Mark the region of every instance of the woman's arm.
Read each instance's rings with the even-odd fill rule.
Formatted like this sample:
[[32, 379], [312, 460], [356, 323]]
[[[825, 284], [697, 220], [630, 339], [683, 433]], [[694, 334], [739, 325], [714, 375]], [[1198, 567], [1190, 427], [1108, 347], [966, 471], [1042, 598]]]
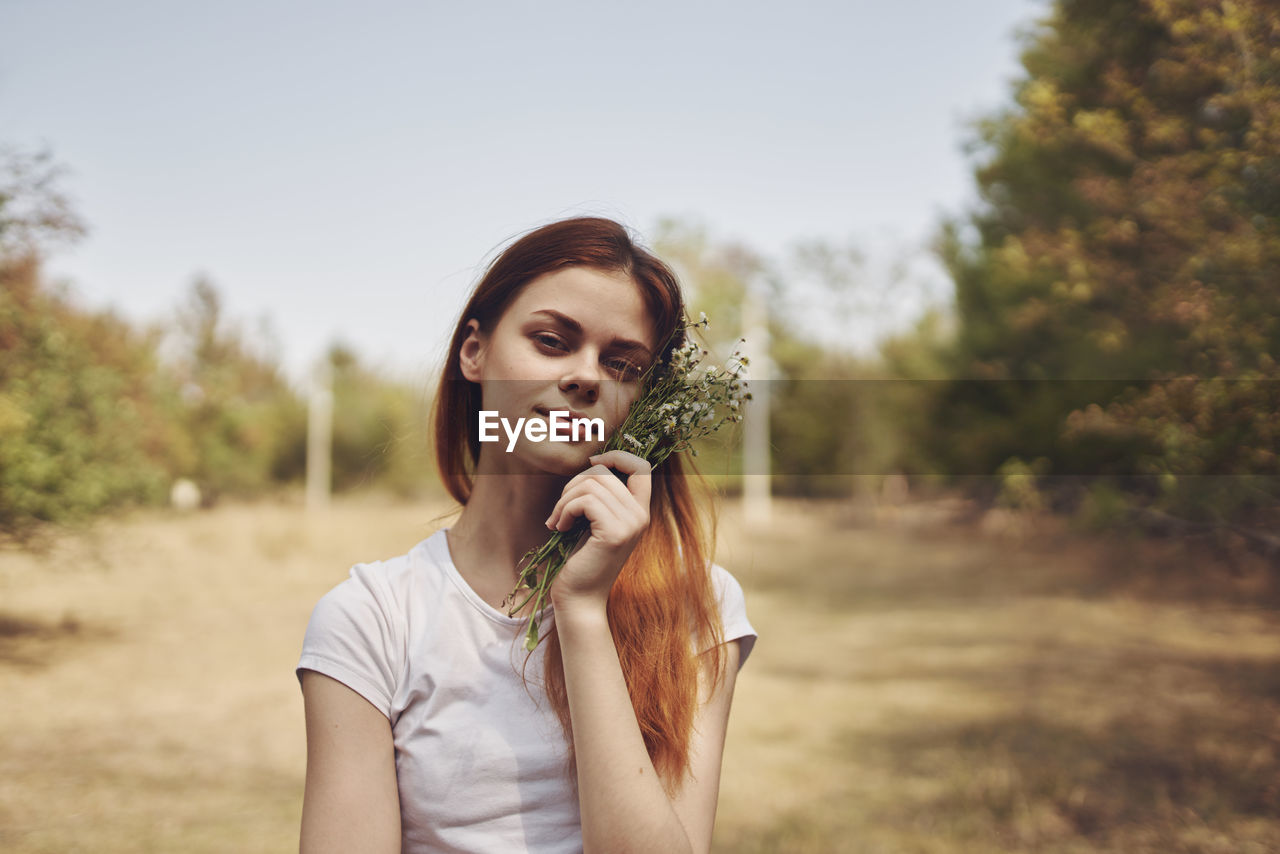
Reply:
[[[576, 760], [584, 851], [623, 854], [634, 852], [704, 852], [709, 849], [718, 791], [720, 765], [739, 652], [736, 642], [726, 650], [726, 674], [714, 690], [703, 673], [690, 757], [690, 772], [676, 798], [668, 798], [650, 759], [636, 719], [606, 615], [608, 592], [649, 521], [650, 469], [648, 462], [625, 452], [613, 451], [591, 458], [595, 466], [569, 481], [547, 523], [554, 529], [567, 529], [581, 515], [589, 520], [592, 532], [580, 549], [571, 556], [551, 589], [557, 633], [561, 644]], [[605, 466], [613, 466], [630, 476], [624, 486]]]
[[317, 672], [304, 669], [302, 677], [307, 739], [307, 767], [300, 841], [300, 854], [345, 854], [359, 852], [399, 854], [401, 835], [398, 791], [392, 734], [388, 718], [348, 686]]
[[562, 650], [575, 749], [584, 852], [662, 852], [707, 852], [710, 848], [718, 795], [722, 755], [739, 656], [738, 642], [731, 642], [726, 649], [724, 677], [713, 690], [704, 667], [700, 680], [700, 695], [691, 742], [689, 773], [675, 799], [669, 799], [657, 776], [642, 739], [605, 614], [586, 608], [574, 609], [557, 602], [555, 617]]
[[672, 804], [696, 851], [705, 852], [710, 850], [719, 793], [719, 784], [728, 719], [740, 660], [740, 642], [734, 639], [725, 646], [723, 677], [718, 684], [711, 684], [707, 667], [700, 670], [698, 708], [695, 714], [694, 729], [690, 744], [689, 775]]

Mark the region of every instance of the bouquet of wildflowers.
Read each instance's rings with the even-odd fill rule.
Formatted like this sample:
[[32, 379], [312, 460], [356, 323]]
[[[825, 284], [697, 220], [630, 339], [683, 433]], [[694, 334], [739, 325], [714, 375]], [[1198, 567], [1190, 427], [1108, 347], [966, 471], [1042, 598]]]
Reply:
[[[641, 378], [641, 391], [621, 426], [611, 436], [601, 451], [624, 450], [647, 460], [655, 468], [674, 453], [687, 450], [694, 456], [698, 455], [692, 444], [730, 422], [741, 422], [743, 404], [752, 397], [746, 390], [745, 374], [748, 358], [741, 353], [742, 338], [724, 366], [699, 366], [706, 352], [686, 333], [684, 345], [672, 347], [667, 361], [657, 360]], [[550, 586], [590, 527], [583, 518], [571, 530], [553, 533], [544, 545], [523, 555], [517, 586], [507, 601], [521, 600], [508, 611], [513, 616], [532, 600], [534, 605], [524, 647], [531, 652], [539, 643], [539, 613], [549, 599]], [[707, 316], [702, 312], [699, 321], [685, 324], [685, 331], [708, 328]]]

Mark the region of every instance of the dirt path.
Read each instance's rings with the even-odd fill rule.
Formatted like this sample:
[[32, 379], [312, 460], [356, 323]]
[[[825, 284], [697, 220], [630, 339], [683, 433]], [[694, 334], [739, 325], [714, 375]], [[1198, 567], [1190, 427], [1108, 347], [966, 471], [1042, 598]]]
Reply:
[[[1013, 542], [945, 528], [851, 528], [838, 507], [783, 504], [772, 528], [744, 527], [730, 506], [723, 517], [721, 560], [742, 581], [761, 640], [740, 679], [727, 752], [717, 837], [721, 852], [1280, 851], [1280, 622], [1249, 579], [1225, 582], [1206, 595], [1192, 570], [1165, 571], [1166, 584], [1150, 583], [1152, 565], [1186, 556], [1067, 540]], [[58, 542], [48, 554], [0, 553], [0, 850], [18, 852], [274, 852], [295, 850], [305, 756], [300, 695], [292, 673], [310, 608], [355, 562], [399, 554], [443, 524], [437, 508], [366, 500], [341, 502], [320, 520], [285, 505], [229, 506], [192, 516], [144, 515]]]

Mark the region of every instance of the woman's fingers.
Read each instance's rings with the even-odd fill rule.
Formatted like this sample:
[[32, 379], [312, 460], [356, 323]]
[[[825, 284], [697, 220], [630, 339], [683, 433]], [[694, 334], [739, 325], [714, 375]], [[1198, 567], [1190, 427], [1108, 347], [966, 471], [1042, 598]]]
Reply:
[[625, 486], [615, 478], [610, 470], [602, 466], [597, 466], [575, 477], [564, 489], [547, 521], [547, 526], [554, 530], [565, 530], [572, 525], [572, 516], [566, 512], [570, 503], [583, 496], [594, 496], [612, 509], [613, 514], [620, 518], [639, 518], [647, 514], [647, 509], [640, 506]]
[[649, 474], [653, 471], [651, 464], [646, 460], [634, 454], [620, 450], [612, 450], [589, 457], [589, 461], [595, 464], [601, 464], [611, 468], [615, 468], [629, 475], [636, 474]]
[[[630, 453], [619, 451], [612, 451], [589, 458], [596, 464], [574, 476], [565, 486], [557, 503], [546, 521], [547, 527], [556, 530], [562, 528], [559, 523], [565, 504], [590, 484], [592, 488], [603, 486], [622, 503], [632, 503], [646, 521], [651, 494], [650, 475], [653, 469], [648, 462]], [[625, 473], [629, 477], [625, 484], [618, 479], [617, 472]]]
[[597, 494], [582, 494], [566, 503], [560, 518], [560, 527], [564, 529], [571, 527], [575, 518], [581, 516], [588, 519], [592, 527], [593, 535], [602, 535], [606, 539], [612, 539], [606, 531], [612, 532], [615, 537], [624, 538], [625, 527], [613, 508], [609, 507]]
[[641, 506], [647, 509], [650, 503], [652, 466], [647, 460], [625, 451], [615, 450], [591, 456], [588, 460], [594, 464], [603, 465], [627, 475], [625, 487]]
[[[549, 520], [549, 527], [561, 531], [570, 529], [580, 516], [590, 522], [590, 536], [578, 544], [553, 590], [557, 606], [574, 599], [585, 597], [603, 603], [622, 566], [649, 524], [650, 476], [652, 469], [648, 462], [632, 454], [616, 451], [590, 457], [593, 466], [572, 479], [566, 484]], [[620, 473], [628, 478], [625, 484], [616, 477]]]

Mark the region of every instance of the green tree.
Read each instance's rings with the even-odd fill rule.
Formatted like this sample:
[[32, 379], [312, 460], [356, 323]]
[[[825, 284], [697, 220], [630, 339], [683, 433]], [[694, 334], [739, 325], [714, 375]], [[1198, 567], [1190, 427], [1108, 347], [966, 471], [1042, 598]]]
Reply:
[[31, 153], [6, 145], [0, 145], [0, 257], [11, 261], [37, 255], [50, 245], [73, 241], [83, 236], [85, 227], [58, 186], [58, 182], [64, 171], [54, 160], [49, 150]]
[[[978, 124], [976, 177], [982, 200], [979, 210], [943, 229], [938, 246], [956, 284], [958, 334], [951, 357], [954, 381], [933, 401], [948, 430], [935, 434], [932, 452], [943, 469], [977, 461], [990, 472], [1014, 455], [1045, 458], [1055, 472], [1112, 472], [1135, 497], [1206, 518], [1274, 504], [1280, 471], [1275, 453], [1280, 435], [1280, 25], [1280, 10], [1266, 0], [1058, 0], [1049, 16], [1027, 37], [1013, 106]], [[1223, 490], [1207, 491], [1203, 474], [1228, 475]], [[1124, 481], [1125, 472], [1152, 476]]]
[[41, 254], [48, 246], [80, 237], [84, 229], [56, 185], [60, 171], [47, 153], [31, 155], [4, 148], [0, 153], [0, 531], [23, 536], [40, 521], [70, 521], [117, 504], [156, 501], [163, 497], [168, 480], [165, 464], [174, 440], [163, 405], [172, 388], [156, 370], [153, 341], [110, 313], [81, 310], [46, 285], [41, 275]]
[[177, 353], [170, 366], [181, 390], [184, 445], [175, 472], [194, 479], [209, 496], [257, 494], [277, 481], [294, 479], [302, 473], [300, 451], [305, 445], [305, 421], [302, 402], [290, 387], [270, 352], [270, 339], [265, 331], [255, 341], [248, 338], [238, 324], [226, 317], [220, 293], [209, 279], [197, 276], [177, 313], [173, 327]]
[[119, 504], [157, 502], [167, 493], [168, 477], [165, 464], [174, 438], [163, 410], [166, 391], [164, 378], [155, 376], [154, 344], [111, 314], [82, 311], [39, 287], [39, 263], [33, 255], [22, 261], [0, 260], [0, 530], [20, 535], [30, 532], [37, 521], [68, 522]]
[[342, 491], [380, 485], [403, 497], [419, 496], [435, 489], [434, 464], [428, 439], [429, 403], [427, 396], [407, 384], [387, 377], [361, 363], [356, 353], [346, 345], [334, 343], [328, 355], [332, 368], [334, 409], [332, 460], [334, 489]]

